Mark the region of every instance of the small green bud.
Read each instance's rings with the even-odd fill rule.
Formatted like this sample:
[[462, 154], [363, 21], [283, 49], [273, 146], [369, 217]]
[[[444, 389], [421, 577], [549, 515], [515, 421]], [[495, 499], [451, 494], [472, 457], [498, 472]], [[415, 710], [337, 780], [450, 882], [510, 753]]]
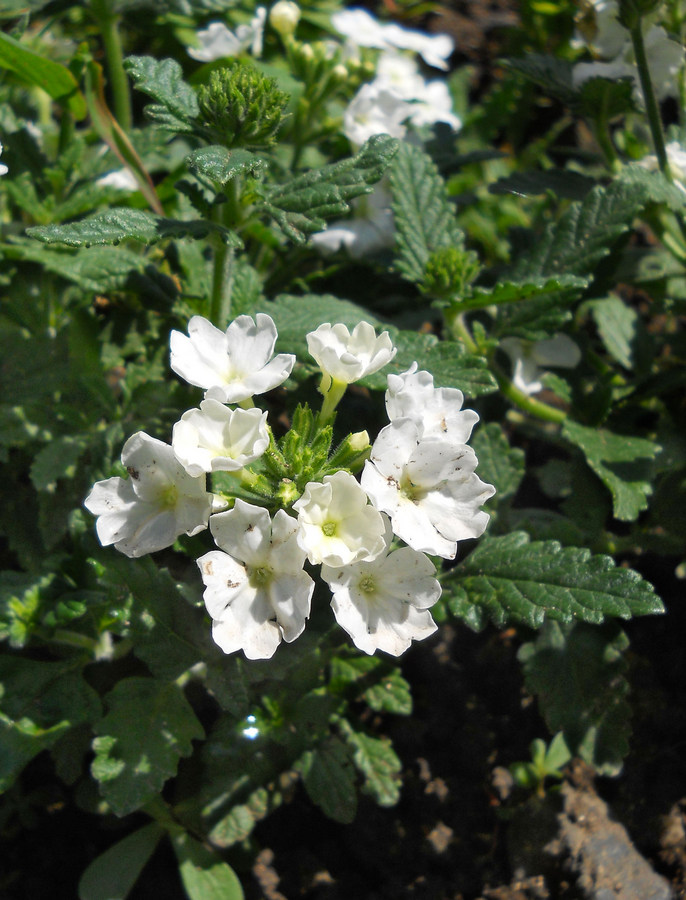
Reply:
[[478, 275], [481, 267], [477, 255], [471, 251], [467, 251], [457, 247], [446, 247], [433, 252], [427, 261], [425, 274], [422, 288], [423, 292], [439, 299], [451, 299], [463, 296], [471, 283]]
[[295, 484], [291, 479], [283, 478], [279, 484], [276, 493], [276, 498], [283, 508], [289, 508], [300, 496], [300, 492]]
[[229, 66], [213, 71], [210, 75], [209, 83], [200, 87], [198, 94], [201, 124], [210, 131], [212, 139], [231, 147], [265, 147], [273, 144], [284, 117], [283, 111], [289, 99], [289, 95], [280, 90], [275, 79], [262, 74], [253, 66], [234, 60]]
[[299, 6], [291, 0], [279, 0], [272, 8], [269, 14], [269, 21], [272, 27], [284, 38], [290, 37], [295, 31], [301, 15]]
[[332, 472], [342, 468], [355, 473], [361, 469], [365, 461], [369, 458], [371, 447], [367, 431], [362, 431], [349, 435], [340, 443], [328, 461], [327, 468]]

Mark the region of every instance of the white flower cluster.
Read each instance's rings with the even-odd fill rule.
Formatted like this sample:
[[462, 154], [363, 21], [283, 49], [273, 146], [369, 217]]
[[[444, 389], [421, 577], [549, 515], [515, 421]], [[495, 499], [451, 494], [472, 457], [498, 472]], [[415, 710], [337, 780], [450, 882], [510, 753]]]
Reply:
[[[577, 86], [595, 77], [601, 77], [611, 79], [632, 78], [636, 97], [642, 101], [642, 92], [635, 62], [632, 42], [628, 30], [621, 25], [618, 18], [619, 7], [618, 0], [589, 0], [593, 17], [592, 25], [583, 24], [578, 31], [575, 43], [579, 46], [587, 45], [601, 59], [590, 63], [582, 62], [575, 65], [573, 71], [573, 81]], [[673, 40], [661, 26], [651, 25], [644, 35], [646, 55], [654, 88], [660, 101], [670, 96], [679, 97], [677, 76], [684, 61], [684, 49], [680, 42]]]
[[208, 24], [207, 28], [201, 30], [196, 33], [197, 47], [189, 47], [187, 51], [192, 58], [201, 62], [211, 62], [224, 58], [237, 56], [244, 51], [249, 50], [253, 56], [258, 57], [262, 54], [264, 29], [267, 15], [266, 7], [261, 6], [255, 10], [255, 14], [248, 24], [241, 24], [233, 32], [222, 22], [216, 21]]
[[[348, 438], [350, 448], [370, 452], [359, 482], [345, 467], [310, 482], [285, 501], [265, 500], [264, 507], [206, 490], [208, 472], [242, 472], [271, 445], [267, 414], [253, 406], [251, 397], [279, 386], [290, 374], [296, 357], [274, 353], [277, 332], [271, 316], [240, 316], [223, 332], [198, 315], [189, 320], [188, 335], [171, 333], [171, 369], [206, 393], [198, 408], [187, 411], [174, 426], [171, 446], [140, 432], [128, 439], [121, 456], [130, 478], [112, 477], [95, 484], [84, 504], [96, 516], [99, 541], [134, 558], [170, 546], [180, 534], [194, 535], [208, 526], [217, 548], [198, 558], [215, 642], [227, 653], [242, 650], [249, 659], [270, 658], [281, 641], [293, 642], [304, 630], [316, 584], [303, 565], [321, 566], [321, 577], [331, 590], [333, 614], [359, 649], [370, 654], [379, 649], [396, 656], [437, 629], [429, 610], [442, 594], [434, 565], [426, 554], [453, 559], [459, 540], [481, 536], [490, 517], [479, 508], [495, 491], [475, 474], [477, 459], [467, 443], [478, 414], [462, 408], [463, 395], [456, 389], [434, 387], [432, 375], [414, 365], [405, 373], [389, 376], [385, 402], [390, 424], [381, 429], [371, 449], [366, 431]], [[382, 369], [397, 353], [387, 332], [377, 336], [372, 326], [362, 321], [350, 332], [344, 324], [324, 324], [307, 336], [308, 348], [321, 369], [324, 399], [319, 424], [328, 422], [347, 385]], [[394, 535], [407, 546], [393, 547]]]

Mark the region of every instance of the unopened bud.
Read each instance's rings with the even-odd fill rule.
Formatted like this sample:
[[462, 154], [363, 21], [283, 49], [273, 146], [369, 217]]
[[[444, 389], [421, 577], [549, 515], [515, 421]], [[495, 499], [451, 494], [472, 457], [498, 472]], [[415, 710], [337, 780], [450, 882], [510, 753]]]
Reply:
[[272, 27], [284, 38], [291, 36], [294, 32], [301, 16], [300, 8], [296, 3], [291, 0], [278, 0], [269, 13], [269, 21]]
[[356, 433], [350, 434], [348, 438], [348, 445], [350, 449], [356, 452], [360, 452], [366, 450], [370, 443], [368, 432], [366, 430]]

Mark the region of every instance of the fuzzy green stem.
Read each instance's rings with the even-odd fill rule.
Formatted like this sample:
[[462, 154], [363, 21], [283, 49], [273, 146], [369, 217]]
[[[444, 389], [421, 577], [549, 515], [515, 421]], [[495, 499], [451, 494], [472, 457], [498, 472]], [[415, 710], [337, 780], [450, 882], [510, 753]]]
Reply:
[[123, 65], [123, 53], [119, 27], [120, 17], [112, 12], [108, 6], [107, 0], [93, 0], [92, 8], [100, 26], [107, 62], [107, 67], [110, 85], [112, 93], [115, 117], [124, 131], [130, 131], [132, 124], [131, 100], [128, 80]]
[[446, 309], [444, 316], [446, 324], [453, 337], [463, 342], [470, 353], [479, 354], [479, 349], [464, 319], [464, 313], [457, 313], [450, 309]]
[[334, 416], [336, 408], [343, 396], [348, 386], [345, 382], [338, 381], [326, 373], [323, 373], [319, 389], [324, 398], [321, 410], [318, 419], [318, 427], [321, 428], [331, 422]]
[[661, 121], [648, 64], [643, 36], [641, 21], [640, 17], [634, 28], [630, 29], [630, 34], [646, 108], [646, 112], [659, 167], [664, 176], [671, 182], [672, 178], [669, 168], [668, 160]]
[[231, 313], [231, 299], [233, 276], [234, 249], [228, 246], [217, 234], [214, 238], [214, 256], [210, 308], [210, 321], [222, 330], [226, 327]]
[[607, 165], [609, 169], [613, 174], [617, 174], [621, 169], [621, 163], [611, 138], [608, 125], [608, 120], [604, 110], [596, 117], [594, 122], [596, 139], [603, 153]]
[[491, 369], [497, 380], [501, 393], [524, 412], [545, 421], [561, 425], [567, 418], [567, 414], [563, 411], [550, 406], [526, 394], [518, 388], [507, 378], [503, 375], [495, 365], [491, 363]]

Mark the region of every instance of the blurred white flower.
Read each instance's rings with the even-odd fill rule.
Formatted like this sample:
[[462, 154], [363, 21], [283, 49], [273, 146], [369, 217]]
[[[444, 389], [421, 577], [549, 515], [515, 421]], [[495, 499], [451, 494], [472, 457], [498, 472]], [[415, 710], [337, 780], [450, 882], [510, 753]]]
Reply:
[[260, 56], [262, 51], [263, 35], [267, 12], [266, 7], [258, 7], [255, 15], [248, 24], [241, 24], [233, 32], [221, 22], [211, 22], [208, 27], [197, 32], [196, 37], [201, 46], [187, 48], [188, 55], [201, 62], [210, 62], [223, 58], [235, 56], [248, 49], [255, 56]]
[[335, 252], [344, 247], [353, 259], [393, 246], [395, 239], [394, 217], [391, 208], [392, 199], [389, 190], [382, 185], [377, 184], [373, 193], [361, 195], [352, 202], [353, 217], [330, 222], [325, 230], [309, 236], [312, 244], [323, 252]]
[[172, 331], [170, 339], [171, 354], [170, 363], [172, 370], [192, 385], [205, 389], [205, 398], [217, 400], [223, 403], [238, 403], [251, 397], [271, 390], [287, 379], [294, 365], [295, 357], [291, 354], [280, 354], [272, 359], [277, 333], [275, 324], [269, 315], [257, 313], [255, 320], [246, 315], [238, 316], [223, 333], [202, 316], [193, 316], [189, 322], [188, 337], [177, 331]]
[[400, 418], [410, 418], [418, 427], [421, 438], [445, 438], [460, 444], [466, 444], [474, 426], [479, 420], [478, 414], [470, 409], [462, 409], [464, 398], [462, 392], [455, 388], [435, 388], [432, 374], [424, 370], [418, 371], [416, 361], [407, 371], [398, 375], [388, 374], [388, 389], [385, 395], [386, 408], [390, 422]]
[[577, 47], [587, 46], [599, 57], [612, 58], [620, 53], [628, 37], [627, 29], [621, 25], [617, 17], [619, 9], [617, 0], [588, 0], [586, 14], [580, 17], [572, 44]]
[[416, 61], [406, 55], [395, 52], [385, 52], [380, 55], [377, 65], [377, 74], [372, 84], [394, 91], [402, 99], [410, 104], [408, 118], [415, 126], [430, 125], [440, 121], [445, 122], [457, 131], [461, 126], [461, 120], [453, 113], [453, 102], [446, 83], [439, 79], [428, 81], [421, 75]]
[[447, 35], [431, 35], [418, 31], [405, 28], [394, 23], [388, 24], [381, 24], [364, 9], [356, 8], [335, 13], [332, 17], [332, 24], [337, 31], [348, 39], [348, 43], [354, 46], [381, 49], [397, 48], [418, 53], [428, 65], [446, 70], [448, 66], [448, 60], [454, 49], [454, 41]]
[[293, 34], [301, 17], [300, 7], [296, 3], [291, 0], [278, 0], [272, 7], [269, 13], [269, 21], [271, 26], [280, 34], [285, 37]]
[[301, 497], [292, 506], [297, 513], [299, 526], [298, 542], [312, 564], [324, 563], [336, 567], [374, 558], [383, 551], [385, 527], [382, 517], [368, 502], [367, 496], [353, 476], [344, 470], [340, 470], [334, 474], [325, 476], [322, 483], [316, 482], [308, 483]]
[[207, 610], [213, 621], [212, 637], [226, 654], [242, 649], [248, 659], [264, 659], [272, 656], [281, 640], [292, 642], [303, 632], [309, 613], [314, 583], [303, 569], [305, 554], [297, 544], [298, 522], [282, 510], [278, 510], [272, 521], [267, 510], [237, 499], [232, 510], [213, 516], [209, 526], [219, 550], [209, 552], [197, 560], [205, 586], [204, 599]]
[[343, 115], [343, 134], [356, 146], [361, 146], [372, 136], [384, 133], [396, 138], [403, 138], [407, 130], [402, 123], [412, 115], [412, 105], [405, 101], [394, 91], [372, 82], [363, 85], [347, 107]]
[[507, 337], [500, 342], [500, 346], [509, 357], [512, 364], [512, 383], [525, 394], [530, 395], [540, 392], [543, 388], [541, 377], [546, 367], [573, 368], [581, 361], [581, 353], [577, 344], [565, 334], [559, 334], [549, 339], [536, 342], [525, 341], [515, 337]]
[[[686, 191], [686, 150], [677, 140], [666, 144], [666, 151], [670, 171], [674, 179], [676, 184], [682, 191]], [[638, 164], [650, 171], [657, 171], [659, 167], [656, 155], [649, 155], [640, 160]]]
[[322, 566], [321, 576], [329, 585], [333, 594], [331, 605], [338, 623], [350, 636], [358, 649], [370, 654], [380, 649], [397, 657], [408, 648], [413, 640], [421, 640], [433, 633], [437, 627], [428, 610], [441, 596], [441, 587], [435, 576], [435, 567], [426, 555], [407, 547], [389, 551], [391, 534], [389, 528], [386, 535], [388, 546], [384, 552], [371, 561], [360, 562], [344, 567]]
[[[4, 164], [0, 163], [0, 176], [6, 174], [8, 171], [8, 167]], [[1, 142], [0, 145], [0, 155], [2, 154], [3, 146]]]
[[101, 177], [96, 180], [96, 185], [100, 187], [110, 187], [119, 190], [131, 192], [139, 189], [139, 185], [133, 173], [127, 168], [123, 168], [118, 170], [112, 171]]
[[493, 486], [483, 483], [475, 473], [477, 458], [469, 446], [445, 438], [423, 437], [418, 426], [409, 418], [400, 418], [382, 429], [372, 447], [371, 458], [366, 462], [361, 478], [361, 484], [375, 507], [390, 517], [394, 533], [413, 549], [451, 559], [457, 554], [457, 541], [481, 536], [490, 517], [479, 507], [496, 492]]
[[262, 455], [269, 444], [269, 435], [266, 422], [267, 412], [254, 408], [246, 410], [238, 408], [232, 410], [216, 400], [208, 399], [200, 402], [200, 408], [188, 410], [173, 427], [172, 446], [176, 456], [189, 474], [194, 476], [214, 471], [237, 471]]
[[397, 352], [387, 331], [377, 336], [373, 326], [366, 322], [359, 322], [351, 333], [345, 325], [325, 323], [306, 335], [308, 349], [324, 374], [329, 376], [334, 382], [349, 384], [377, 371], [391, 361]]
[[171, 546], [180, 534], [193, 535], [206, 528], [211, 509], [212, 495], [206, 491], [206, 476], [196, 478], [189, 475], [174, 455], [172, 447], [139, 431], [129, 438], [123, 448], [121, 459], [129, 474], [129, 479], [114, 477], [96, 483], [84, 502], [85, 507], [97, 517], [96, 530], [102, 546], [114, 544], [115, 548], [130, 557], [137, 557]]

